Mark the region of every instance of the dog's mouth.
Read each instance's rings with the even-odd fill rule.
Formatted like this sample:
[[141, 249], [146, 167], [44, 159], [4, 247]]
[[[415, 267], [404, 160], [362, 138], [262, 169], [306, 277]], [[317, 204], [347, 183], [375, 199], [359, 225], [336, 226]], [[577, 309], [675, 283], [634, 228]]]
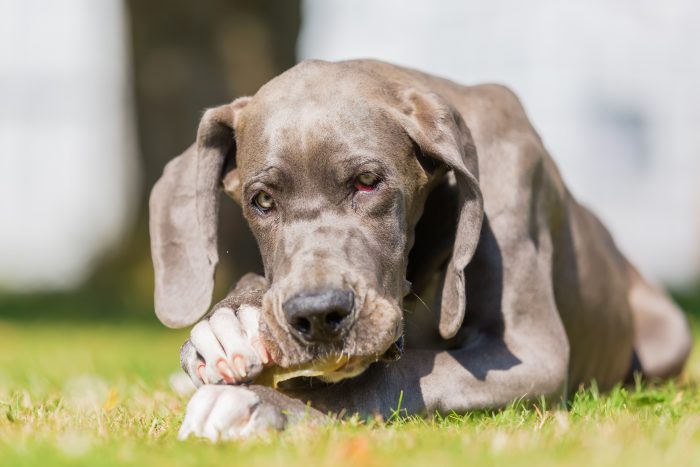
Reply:
[[345, 354], [328, 356], [314, 360], [309, 363], [288, 368], [272, 367], [262, 373], [256, 383], [277, 388], [284, 384], [285, 386], [298, 379], [317, 379], [325, 383], [335, 383], [342, 380], [358, 376], [366, 370], [372, 364], [376, 362], [388, 362], [398, 360], [403, 352], [403, 336], [396, 340], [385, 353], [374, 358], [349, 356]]

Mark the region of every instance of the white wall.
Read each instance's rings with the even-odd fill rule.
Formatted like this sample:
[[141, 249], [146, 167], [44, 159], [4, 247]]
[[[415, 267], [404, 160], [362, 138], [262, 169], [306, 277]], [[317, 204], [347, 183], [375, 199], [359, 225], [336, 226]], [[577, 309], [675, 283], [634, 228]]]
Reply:
[[374, 57], [419, 68], [465, 83], [492, 81], [507, 84], [521, 96], [537, 129], [562, 169], [563, 176], [578, 198], [593, 207], [611, 229], [621, 247], [649, 276], [679, 285], [700, 274], [700, 76], [700, 3], [693, 0], [634, 0], [571, 2], [556, 0], [493, 0], [489, 2], [472, 0], [304, 0], [303, 30], [298, 45], [300, 58], [332, 59]]
[[124, 9], [120, 0], [0, 0], [0, 289], [38, 289], [71, 287], [84, 279], [95, 256], [118, 241], [132, 213], [137, 173], [127, 51]]

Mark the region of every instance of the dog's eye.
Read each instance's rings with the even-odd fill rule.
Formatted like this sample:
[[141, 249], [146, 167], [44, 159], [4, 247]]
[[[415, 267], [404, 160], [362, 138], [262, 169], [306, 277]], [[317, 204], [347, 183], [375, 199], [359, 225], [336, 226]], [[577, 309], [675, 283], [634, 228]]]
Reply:
[[376, 187], [380, 180], [379, 176], [378, 176], [373, 173], [369, 172], [365, 172], [357, 176], [355, 180], [355, 189], [359, 191], [373, 191]]
[[275, 203], [273, 197], [268, 193], [264, 191], [259, 191], [255, 196], [253, 200], [253, 204], [259, 209], [264, 212], [266, 212], [270, 210], [274, 207]]

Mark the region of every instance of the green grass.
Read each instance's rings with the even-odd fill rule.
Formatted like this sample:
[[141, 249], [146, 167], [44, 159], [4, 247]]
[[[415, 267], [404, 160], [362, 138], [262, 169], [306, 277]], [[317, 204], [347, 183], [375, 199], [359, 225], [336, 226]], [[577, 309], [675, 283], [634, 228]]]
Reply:
[[12, 319], [0, 322], [0, 465], [34, 465], [240, 465], [331, 466], [432, 465], [636, 465], [700, 465], [700, 355], [696, 350], [683, 379], [671, 384], [622, 388], [600, 396], [595, 390], [579, 391], [568, 412], [530, 404], [515, 404], [502, 411], [476, 413], [431, 420], [409, 419], [386, 422], [352, 420], [326, 427], [300, 427], [262, 439], [215, 445], [199, 440], [178, 443], [176, 435], [187, 400], [172, 393], [167, 379], [177, 368], [178, 349], [186, 334], [141, 322], [67, 322]]

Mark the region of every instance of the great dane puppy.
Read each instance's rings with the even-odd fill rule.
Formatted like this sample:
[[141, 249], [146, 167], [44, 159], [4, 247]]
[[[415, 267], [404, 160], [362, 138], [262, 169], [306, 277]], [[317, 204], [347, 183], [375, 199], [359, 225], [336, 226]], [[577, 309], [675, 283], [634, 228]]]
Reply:
[[[156, 278], [155, 305], [158, 318], [169, 327], [186, 327], [200, 320], [210, 306], [217, 255], [218, 198], [221, 188], [239, 204], [258, 243], [264, 266], [264, 277], [249, 273], [194, 329], [181, 351], [181, 365], [199, 388], [189, 403], [181, 433], [227, 440], [282, 426], [299, 417], [322, 418], [328, 413], [390, 414], [401, 400], [402, 413], [427, 414], [500, 407], [518, 398], [565, 398], [568, 389], [595, 380], [602, 390], [629, 378], [634, 370], [649, 378], [668, 378], [680, 373], [691, 348], [691, 336], [683, 314], [662, 291], [647, 282], [623, 256], [602, 224], [573, 198], [515, 95], [500, 85], [463, 86], [437, 77], [373, 60], [337, 62], [305, 61], [270, 81], [254, 95], [205, 112], [194, 145], [168, 164], [151, 197], [151, 239]], [[279, 376], [304, 376], [268, 387]]]

